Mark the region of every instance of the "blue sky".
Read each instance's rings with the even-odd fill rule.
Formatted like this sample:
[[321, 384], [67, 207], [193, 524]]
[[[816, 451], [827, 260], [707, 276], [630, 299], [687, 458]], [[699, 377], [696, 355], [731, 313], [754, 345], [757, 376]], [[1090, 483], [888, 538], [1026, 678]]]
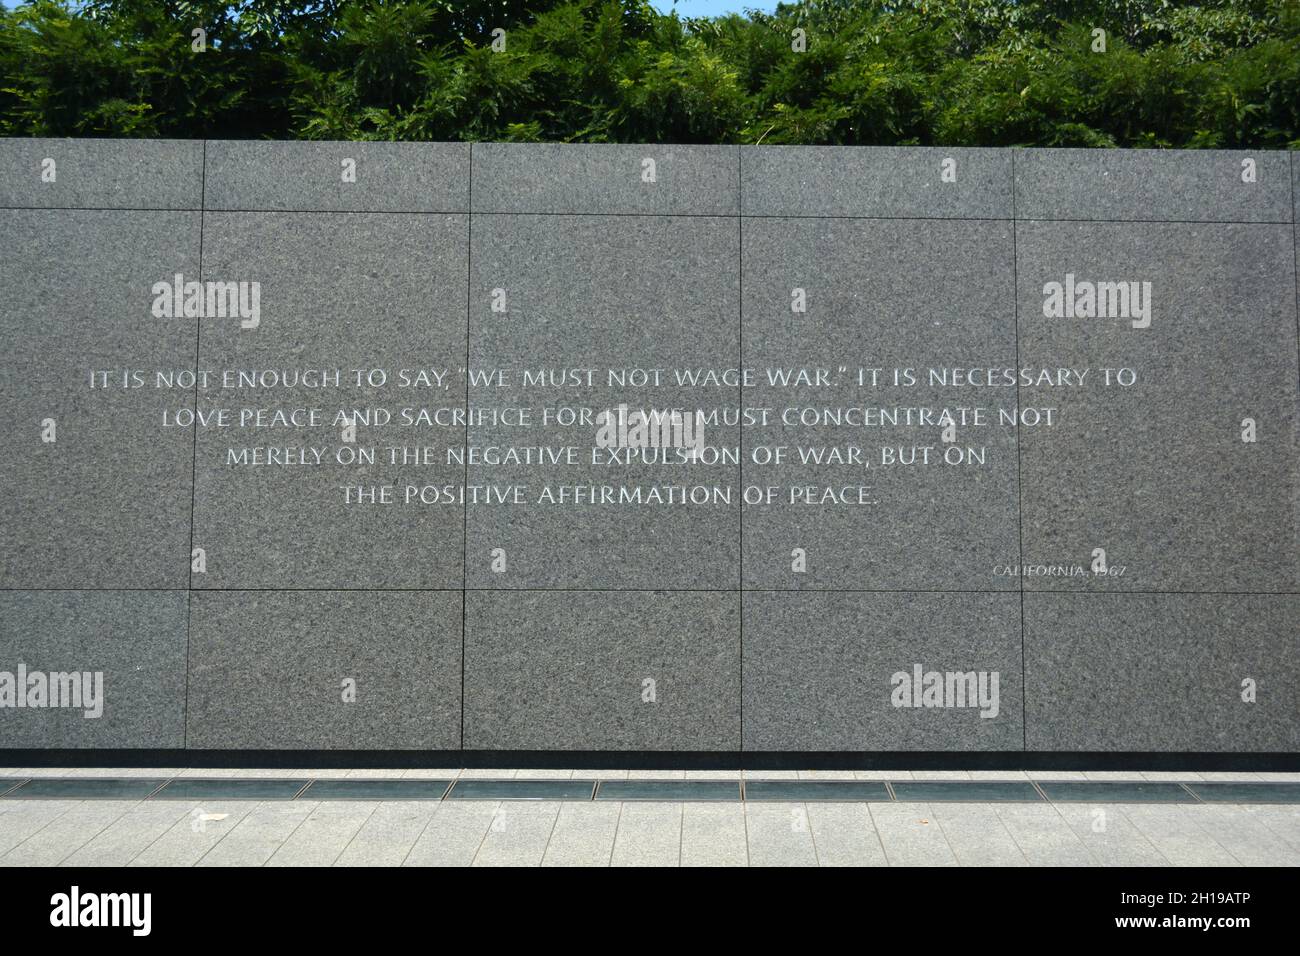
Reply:
[[[775, 8], [776, 0], [678, 0], [675, 6], [679, 16], [713, 16], [730, 12], [740, 12], [749, 8], [764, 10], [769, 12]], [[672, 0], [651, 0], [652, 5], [661, 11], [666, 12], [673, 8]]]

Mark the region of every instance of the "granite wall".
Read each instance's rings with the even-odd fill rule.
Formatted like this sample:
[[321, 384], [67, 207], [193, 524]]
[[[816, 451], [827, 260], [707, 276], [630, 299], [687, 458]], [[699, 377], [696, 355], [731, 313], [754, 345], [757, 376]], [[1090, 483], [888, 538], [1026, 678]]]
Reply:
[[[1296, 223], [1300, 165], [1289, 153], [966, 149], [0, 140], [0, 519], [0, 749], [769, 751], [1294, 752], [1300, 750], [1300, 502]], [[618, 408], [684, 411], [703, 439], [650, 448], [633, 434], [601, 445], [594, 416]]]

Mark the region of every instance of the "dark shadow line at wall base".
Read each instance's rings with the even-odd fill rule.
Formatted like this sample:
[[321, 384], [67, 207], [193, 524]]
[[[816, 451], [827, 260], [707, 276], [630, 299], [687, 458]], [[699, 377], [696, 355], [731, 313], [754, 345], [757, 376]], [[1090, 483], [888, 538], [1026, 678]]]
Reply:
[[681, 751], [578, 751], [449, 750], [433, 751], [315, 750], [59, 749], [0, 749], [0, 767], [119, 767], [288, 769], [295, 768], [415, 768], [771, 770], [859, 769], [864, 770], [1049, 770], [1072, 771], [1138, 770], [1157, 771], [1300, 771], [1300, 753], [1124, 752], [962, 752], [940, 751], [888, 752], [789, 751], [721, 752]]

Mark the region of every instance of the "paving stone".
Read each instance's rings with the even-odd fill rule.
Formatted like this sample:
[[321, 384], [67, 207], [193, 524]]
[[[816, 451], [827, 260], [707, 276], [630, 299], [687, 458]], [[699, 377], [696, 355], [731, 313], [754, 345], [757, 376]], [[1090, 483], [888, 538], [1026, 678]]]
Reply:
[[562, 803], [542, 862], [542, 866], [610, 866], [618, 827], [621, 805], [614, 803]]
[[677, 866], [681, 864], [683, 853], [683, 805], [679, 803], [632, 802], [622, 803], [612, 861], [613, 866]]

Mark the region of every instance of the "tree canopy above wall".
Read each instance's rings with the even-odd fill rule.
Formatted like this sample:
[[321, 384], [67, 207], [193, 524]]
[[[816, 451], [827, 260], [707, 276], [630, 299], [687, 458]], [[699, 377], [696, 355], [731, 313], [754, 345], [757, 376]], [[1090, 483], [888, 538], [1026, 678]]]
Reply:
[[141, 0], [39, 1], [0, 11], [0, 136], [68, 136], [629, 142], [1210, 147], [1300, 147], [1300, 2], [1293, 0], [832, 0], [778, 5], [776, 12], [698, 19], [658, 13], [643, 0], [469, 0], [328, 0], [312, 3]]

